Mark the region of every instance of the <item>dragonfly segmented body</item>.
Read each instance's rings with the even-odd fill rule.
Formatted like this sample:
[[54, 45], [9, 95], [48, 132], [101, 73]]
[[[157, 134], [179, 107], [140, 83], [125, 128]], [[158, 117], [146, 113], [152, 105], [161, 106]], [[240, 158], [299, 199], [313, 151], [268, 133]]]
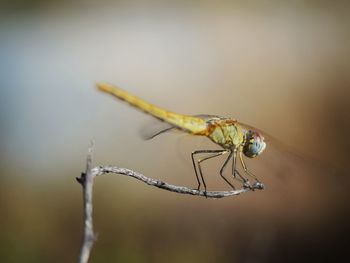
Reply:
[[[207, 189], [202, 170], [201, 163], [212, 158], [227, 154], [228, 156], [220, 170], [220, 176], [234, 189], [234, 185], [224, 177], [223, 172], [229, 161], [232, 159], [232, 174], [234, 178], [242, 182], [244, 187], [253, 189], [263, 189], [264, 185], [257, 179], [257, 177], [248, 170], [243, 158], [243, 155], [250, 158], [256, 157], [263, 152], [266, 147], [263, 136], [258, 132], [238, 122], [234, 119], [210, 115], [202, 115], [192, 116], [175, 113], [165, 110], [147, 102], [115, 86], [107, 84], [97, 84], [98, 89], [102, 91], [110, 94], [122, 100], [156, 118], [169, 124], [169, 127], [159, 131], [151, 136], [150, 138], [169, 130], [176, 129], [198, 136], [206, 136], [213, 142], [219, 145], [223, 149], [217, 150], [199, 150], [192, 152], [191, 157], [198, 185], [197, 189], [200, 190], [202, 181], [205, 191]], [[248, 179], [237, 170], [237, 156], [245, 173], [254, 179], [255, 183], [251, 185]], [[196, 159], [197, 154], [206, 154], [207, 156], [200, 159]]]

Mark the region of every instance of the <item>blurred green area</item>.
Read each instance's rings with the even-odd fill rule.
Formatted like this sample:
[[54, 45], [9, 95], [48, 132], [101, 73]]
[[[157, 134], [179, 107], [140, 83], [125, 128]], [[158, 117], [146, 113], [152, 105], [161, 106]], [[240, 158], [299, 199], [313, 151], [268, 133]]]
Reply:
[[[132, 169], [174, 184], [194, 186], [195, 180], [189, 156], [191, 150], [215, 147], [209, 141], [169, 133], [150, 141], [141, 141], [139, 131], [150, 118], [122, 103], [97, 92], [93, 84], [100, 81], [114, 83], [153, 103], [173, 111], [188, 114], [216, 114], [234, 117], [268, 132], [303, 154], [291, 154], [288, 147], [277, 148], [269, 141], [266, 154], [247, 163], [266, 185], [266, 190], [220, 200], [211, 200], [175, 194], [146, 186], [129, 178], [110, 175], [95, 179], [94, 218], [98, 240], [93, 249], [91, 262], [322, 262], [341, 261], [347, 254], [349, 227], [349, 194], [347, 190], [349, 179], [350, 120], [349, 116], [350, 64], [349, 4], [344, 1], [320, 1], [285, 3], [270, 1], [265, 4], [223, 1], [160, 3], [153, 1], [84, 2], [34, 1], [1, 1], [0, 34], [0, 165], [2, 173], [0, 179], [0, 262], [71, 262], [77, 260], [82, 232], [82, 189], [74, 180], [84, 168], [87, 147], [91, 138], [95, 140], [94, 165], [111, 164]], [[208, 189], [228, 189], [216, 174], [222, 160], [214, 160], [206, 165]]]

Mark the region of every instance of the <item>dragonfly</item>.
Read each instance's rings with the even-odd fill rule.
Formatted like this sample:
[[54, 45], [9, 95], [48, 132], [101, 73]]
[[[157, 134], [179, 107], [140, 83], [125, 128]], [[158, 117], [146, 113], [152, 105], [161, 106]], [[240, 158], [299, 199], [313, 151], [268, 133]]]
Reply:
[[[197, 136], [204, 136], [210, 139], [214, 143], [220, 146], [220, 150], [197, 150], [192, 152], [191, 156], [193, 167], [198, 185], [196, 190], [200, 191], [203, 182], [205, 194], [207, 191], [207, 186], [204, 179], [202, 165], [207, 160], [224, 155], [228, 155], [219, 172], [221, 177], [231, 188], [235, 190], [235, 186], [225, 177], [223, 173], [230, 160], [232, 160], [232, 174], [233, 178], [241, 182], [244, 188], [249, 188], [253, 190], [260, 189], [264, 189], [264, 185], [247, 167], [243, 157], [254, 158], [263, 153], [266, 148], [266, 143], [263, 136], [260, 131], [251, 126], [239, 122], [235, 119], [213, 115], [185, 115], [168, 111], [152, 104], [116, 86], [100, 82], [97, 86], [98, 90], [107, 93], [156, 118], [168, 124], [168, 126], [156, 132], [149, 137], [152, 138], [164, 132], [174, 129]], [[244, 175], [237, 169], [238, 159], [243, 169]], [[254, 179], [254, 184], [251, 184], [248, 177]], [[203, 158], [197, 158], [198, 154], [207, 156]]]

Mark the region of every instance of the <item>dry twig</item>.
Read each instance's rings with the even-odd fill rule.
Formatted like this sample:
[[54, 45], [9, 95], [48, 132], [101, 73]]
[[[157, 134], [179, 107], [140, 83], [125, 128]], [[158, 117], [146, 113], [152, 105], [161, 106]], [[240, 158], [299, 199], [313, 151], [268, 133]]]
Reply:
[[84, 231], [79, 258], [79, 263], [87, 263], [93, 244], [96, 239], [93, 229], [93, 219], [92, 214], [93, 206], [92, 202], [93, 186], [93, 181], [96, 176], [112, 173], [122, 175], [129, 176], [139, 180], [149, 185], [173, 192], [184, 194], [195, 195], [210, 198], [221, 198], [236, 195], [252, 190], [259, 189], [257, 188], [245, 188], [229, 191], [203, 191], [189, 188], [182, 186], [178, 186], [169, 184], [160, 180], [147, 177], [142, 174], [126, 168], [122, 168], [111, 166], [99, 166], [92, 169], [92, 158], [93, 142], [91, 142], [88, 153], [87, 159], [86, 172], [81, 174], [81, 178], [76, 178], [83, 188], [84, 208]]
[[82, 185], [83, 189], [84, 209], [84, 227], [83, 240], [81, 245], [81, 249], [79, 257], [79, 263], [87, 263], [89, 258], [90, 252], [96, 237], [93, 230], [93, 219], [92, 215], [93, 205], [92, 201], [93, 187], [93, 180], [95, 176], [92, 170], [92, 162], [93, 142], [91, 142], [88, 152], [86, 167], [85, 173], [82, 173], [80, 178], [76, 178], [78, 182]]

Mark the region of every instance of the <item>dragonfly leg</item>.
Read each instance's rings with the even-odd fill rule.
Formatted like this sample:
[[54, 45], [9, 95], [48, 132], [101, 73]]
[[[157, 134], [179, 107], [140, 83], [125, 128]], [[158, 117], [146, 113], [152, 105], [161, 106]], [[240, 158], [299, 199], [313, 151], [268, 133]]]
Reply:
[[199, 178], [195, 160], [194, 156], [198, 154], [209, 153], [214, 154], [205, 158], [197, 160], [198, 166], [199, 174], [203, 183], [205, 191], [206, 193], [206, 186], [202, 171], [200, 163], [211, 158], [213, 158], [221, 155], [227, 153], [227, 151], [225, 150], [199, 150], [192, 152], [191, 157], [192, 157], [193, 169], [194, 167], [196, 177], [198, 184], [197, 190], [200, 190], [201, 183]]
[[233, 153], [231, 150], [230, 153], [228, 157], [225, 161], [221, 169], [220, 170], [220, 176], [231, 186], [234, 191], [235, 189], [234, 185], [229, 182], [224, 176], [223, 173], [224, 169], [231, 158], [233, 154]]
[[[237, 149], [234, 149], [233, 152], [233, 159], [232, 170], [232, 174], [234, 178], [235, 179], [240, 181], [244, 184], [249, 183], [247, 179], [241, 175], [237, 169], [236, 170], [237, 162]], [[237, 174], [240, 177], [238, 178], [237, 179]]]
[[[243, 159], [242, 153], [241, 151], [239, 155], [240, 161], [245, 172], [246, 173], [250, 176], [254, 178], [256, 182], [252, 187], [253, 191], [255, 189], [263, 189], [264, 187], [263, 183], [261, 183], [257, 177], [247, 169], [247, 167]], [[249, 183], [247, 187], [250, 187]]]
[[259, 182], [258, 178], [252, 173], [248, 170], [246, 165], [243, 159], [242, 153], [241, 151], [239, 155], [240, 161], [244, 170], [248, 175], [252, 177], [258, 182]]

